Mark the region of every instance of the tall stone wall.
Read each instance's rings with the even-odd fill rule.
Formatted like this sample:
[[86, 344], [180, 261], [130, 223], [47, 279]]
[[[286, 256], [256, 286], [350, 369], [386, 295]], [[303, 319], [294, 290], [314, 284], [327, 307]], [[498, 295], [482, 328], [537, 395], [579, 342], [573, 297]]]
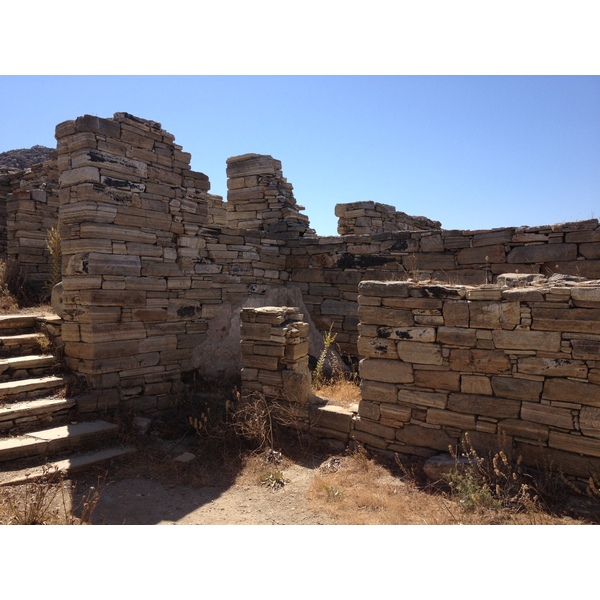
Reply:
[[18, 187], [25, 170], [7, 167], [0, 167], [0, 259], [7, 260], [7, 208], [6, 203], [8, 195]]
[[[363, 280], [400, 280], [413, 276], [473, 285], [494, 281], [505, 272], [544, 274], [559, 272], [600, 279], [600, 228], [597, 220], [540, 227], [507, 228], [488, 231], [450, 231], [423, 217], [410, 217], [375, 203], [354, 203], [345, 209], [343, 227], [353, 226], [354, 235], [324, 237], [315, 235], [293, 194], [292, 186], [283, 176], [281, 162], [270, 156], [247, 154], [227, 160], [228, 200], [211, 194], [208, 176], [190, 170], [190, 157], [158, 123], [118, 112], [111, 120], [88, 116], [57, 125], [58, 154], [55, 171], [49, 170], [45, 180], [34, 172], [20, 181], [16, 200], [22, 193], [23, 205], [31, 207], [34, 197], [53, 195], [59, 182], [60, 220], [63, 239], [63, 276], [67, 365], [84, 376], [92, 390], [113, 390], [103, 397], [106, 402], [152, 410], [164, 405], [178, 391], [181, 372], [193, 369], [212, 376], [235, 376], [241, 367], [239, 347], [240, 312], [244, 307], [297, 306], [310, 326], [309, 353], [316, 359], [322, 347], [322, 334], [332, 326], [342, 353], [359, 356], [358, 285]], [[20, 243], [21, 255], [35, 256], [50, 220], [36, 228], [35, 243]], [[14, 231], [24, 231], [29, 212], [20, 212], [18, 201]], [[383, 233], [363, 234], [364, 227], [381, 227], [371, 209], [382, 217]], [[393, 219], [396, 229], [387, 232]], [[14, 178], [6, 189], [14, 190]]]
[[383, 450], [428, 456], [457, 447], [462, 436], [467, 432], [475, 449], [494, 449], [511, 444], [527, 465], [553, 466], [569, 474], [585, 478], [600, 471], [600, 281], [580, 281], [558, 276], [527, 283], [525, 275], [501, 277], [499, 284], [479, 287], [419, 284], [407, 282], [362, 282], [359, 286], [360, 354], [365, 357], [360, 364], [362, 398], [354, 433], [357, 440]]
[[60, 177], [60, 218], [63, 235], [64, 340], [66, 365], [84, 376], [92, 391], [86, 403], [80, 403], [80, 409], [94, 411], [117, 406], [144, 412], [159, 411], [169, 407], [179, 392], [181, 372], [192, 368], [191, 352], [207, 329], [201, 300], [203, 263], [199, 256], [210, 244], [198, 233], [207, 219], [209, 182], [207, 177], [190, 169], [189, 156], [158, 123], [137, 118], [125, 113], [116, 113], [113, 120], [87, 116], [58, 125], [56, 131]]
[[58, 226], [58, 209], [59, 205], [57, 160], [55, 153], [49, 160], [35, 165], [20, 174], [19, 188], [15, 188], [6, 196], [6, 251], [7, 259], [18, 264], [34, 294], [39, 297], [48, 296], [50, 291], [52, 261], [53, 259], [48, 248], [48, 231]]

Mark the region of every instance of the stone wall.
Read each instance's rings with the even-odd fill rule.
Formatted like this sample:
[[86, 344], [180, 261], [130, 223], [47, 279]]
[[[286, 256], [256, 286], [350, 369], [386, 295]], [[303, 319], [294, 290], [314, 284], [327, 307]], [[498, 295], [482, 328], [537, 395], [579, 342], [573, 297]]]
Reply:
[[20, 173], [19, 186], [6, 196], [6, 251], [7, 259], [18, 264], [34, 294], [39, 297], [48, 296], [50, 291], [52, 260], [47, 241], [48, 231], [58, 226], [58, 175], [56, 153], [50, 159]]
[[315, 233], [309, 227], [308, 217], [299, 212], [305, 208], [297, 205], [293, 192], [293, 187], [283, 176], [281, 162], [267, 155], [247, 154], [227, 159], [228, 192], [227, 211], [227, 225], [233, 228], [263, 231], [273, 234], [279, 234], [281, 238], [302, 236], [306, 233]]
[[116, 113], [113, 120], [87, 116], [58, 125], [56, 131], [60, 177], [60, 220], [63, 233], [64, 349], [67, 366], [84, 377], [92, 391], [79, 410], [92, 412], [115, 407], [149, 413], [169, 408], [180, 390], [181, 372], [192, 369], [192, 350], [207, 329], [204, 306], [200, 299], [204, 293], [202, 274], [215, 263], [209, 258], [210, 238], [197, 234], [207, 219], [210, 186], [207, 177], [190, 169], [189, 156], [158, 123], [137, 118], [125, 113]]
[[335, 205], [335, 214], [339, 217], [337, 231], [339, 235], [369, 235], [399, 231], [416, 230], [441, 230], [441, 223], [424, 217], [412, 216], [396, 210], [395, 206], [368, 201]]
[[506, 275], [497, 284], [477, 287], [396, 282], [362, 282], [359, 286], [360, 354], [365, 357], [360, 364], [362, 399], [354, 434], [357, 440], [380, 449], [425, 456], [448, 451], [449, 445], [456, 448], [462, 435], [468, 432], [475, 449], [496, 449], [504, 444], [513, 445], [526, 464], [559, 467], [566, 473], [584, 478], [600, 470], [600, 281], [582, 281], [572, 277], [556, 276], [546, 279], [540, 276]]
[[[567, 273], [600, 279], [600, 228], [597, 220], [538, 227], [519, 227], [480, 231], [440, 230], [437, 221], [408, 216], [377, 203], [354, 203], [338, 209], [341, 229], [352, 227], [353, 235], [317, 237], [293, 195], [292, 185], [283, 177], [281, 162], [270, 156], [248, 154], [227, 160], [228, 201], [211, 194], [208, 176], [190, 169], [190, 156], [159, 123], [117, 112], [112, 119], [85, 116], [57, 125], [58, 154], [55, 170], [44, 179], [34, 173], [19, 180], [18, 198], [31, 208], [34, 197], [52, 196], [59, 182], [60, 218], [63, 241], [64, 334], [67, 365], [82, 376], [93, 391], [86, 409], [121, 406], [147, 412], [164, 408], [178, 394], [181, 373], [196, 369], [206, 376], [235, 377], [240, 371], [240, 312], [245, 308], [265, 306], [297, 306], [309, 325], [309, 355], [316, 359], [322, 347], [322, 334], [332, 327], [341, 352], [353, 357], [360, 356], [358, 286], [362, 280], [400, 280], [412, 277], [473, 285], [494, 282], [505, 272], [538, 274]], [[44, 226], [39, 223], [34, 243], [20, 243], [20, 256], [37, 256]], [[27, 212], [15, 215], [15, 223], [29, 221]], [[367, 226], [382, 233], [362, 234]]]
[[6, 167], [0, 167], [0, 259], [7, 260], [7, 212], [6, 201], [8, 196], [13, 190], [18, 188], [21, 180], [24, 174], [24, 170]]

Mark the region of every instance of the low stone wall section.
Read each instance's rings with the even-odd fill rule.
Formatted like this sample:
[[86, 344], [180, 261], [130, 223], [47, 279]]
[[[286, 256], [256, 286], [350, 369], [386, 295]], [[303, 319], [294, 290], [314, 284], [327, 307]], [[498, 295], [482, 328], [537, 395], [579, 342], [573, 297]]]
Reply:
[[354, 435], [358, 441], [378, 449], [428, 457], [457, 447], [466, 432], [475, 448], [493, 450], [506, 445], [513, 448], [527, 465], [561, 469], [564, 473], [583, 478], [600, 473], [600, 281], [583, 281], [573, 277], [506, 276], [498, 284], [478, 287], [366, 281], [359, 284], [360, 354], [365, 357], [360, 364], [362, 399]]

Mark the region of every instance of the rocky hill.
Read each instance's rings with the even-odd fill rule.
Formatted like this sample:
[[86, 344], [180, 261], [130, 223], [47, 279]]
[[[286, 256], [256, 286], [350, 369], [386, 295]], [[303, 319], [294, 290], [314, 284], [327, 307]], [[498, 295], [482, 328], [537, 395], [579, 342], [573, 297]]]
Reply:
[[28, 149], [19, 149], [7, 151], [0, 154], [0, 166], [22, 169], [28, 168], [35, 164], [42, 162], [48, 159], [51, 152], [53, 152], [54, 149], [39, 145], [36, 145]]

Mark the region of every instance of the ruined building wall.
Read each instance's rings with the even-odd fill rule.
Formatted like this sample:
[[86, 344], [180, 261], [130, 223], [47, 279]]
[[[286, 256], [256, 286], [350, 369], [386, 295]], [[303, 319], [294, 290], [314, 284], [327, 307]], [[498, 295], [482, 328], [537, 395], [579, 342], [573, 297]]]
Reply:
[[6, 167], [0, 167], [0, 260], [7, 260], [7, 212], [6, 201], [8, 196], [14, 189], [18, 188], [20, 181], [24, 174], [24, 170]]
[[57, 227], [59, 202], [58, 195], [58, 174], [56, 153], [49, 160], [35, 165], [21, 173], [18, 188], [14, 188], [6, 197], [6, 257], [17, 264], [35, 296], [41, 297], [49, 295], [49, 288], [51, 277], [52, 257], [48, 248], [47, 236], [50, 229]]
[[360, 365], [362, 399], [354, 433], [356, 439], [377, 448], [426, 457], [458, 446], [461, 437], [467, 432], [475, 449], [493, 449], [512, 444], [526, 464], [559, 467], [566, 473], [582, 477], [600, 473], [600, 289], [600, 281], [576, 282], [560, 277], [528, 285], [517, 275], [497, 285], [475, 287], [417, 284], [402, 282], [362, 282], [359, 287], [360, 353], [365, 357]]
[[[472, 284], [491, 282], [504, 272], [537, 273], [563, 272], [600, 279], [600, 229], [597, 220], [532, 228], [521, 227], [472, 232], [437, 229], [438, 224], [421, 217], [403, 217], [402, 230], [371, 234], [317, 237], [293, 195], [292, 186], [283, 176], [281, 162], [269, 156], [250, 154], [228, 159], [228, 200], [211, 194], [207, 176], [190, 170], [190, 157], [159, 124], [119, 112], [111, 119], [84, 116], [57, 126], [58, 154], [56, 165], [60, 187], [60, 219], [63, 238], [63, 276], [67, 365], [84, 376], [93, 389], [110, 389], [104, 400], [150, 410], [163, 406], [178, 389], [181, 372], [194, 369], [211, 376], [234, 376], [240, 369], [239, 330], [241, 308], [264, 306], [297, 306], [310, 326], [310, 356], [318, 358], [323, 333], [332, 326], [341, 351], [350, 355], [358, 355], [358, 284], [364, 280], [396, 280], [413, 276]], [[347, 226], [353, 218], [355, 231], [364, 226], [360, 211], [374, 223], [368, 203], [354, 203], [345, 214]], [[46, 184], [46, 196], [52, 185], [41, 180], [37, 188], [30, 181], [27, 202]], [[114, 395], [121, 389], [121, 401]]]
[[411, 216], [399, 211], [393, 206], [370, 201], [363, 201], [336, 205], [335, 214], [339, 217], [337, 231], [339, 235], [369, 235], [399, 231], [414, 230], [441, 230], [441, 222], [433, 221], [425, 217]]

